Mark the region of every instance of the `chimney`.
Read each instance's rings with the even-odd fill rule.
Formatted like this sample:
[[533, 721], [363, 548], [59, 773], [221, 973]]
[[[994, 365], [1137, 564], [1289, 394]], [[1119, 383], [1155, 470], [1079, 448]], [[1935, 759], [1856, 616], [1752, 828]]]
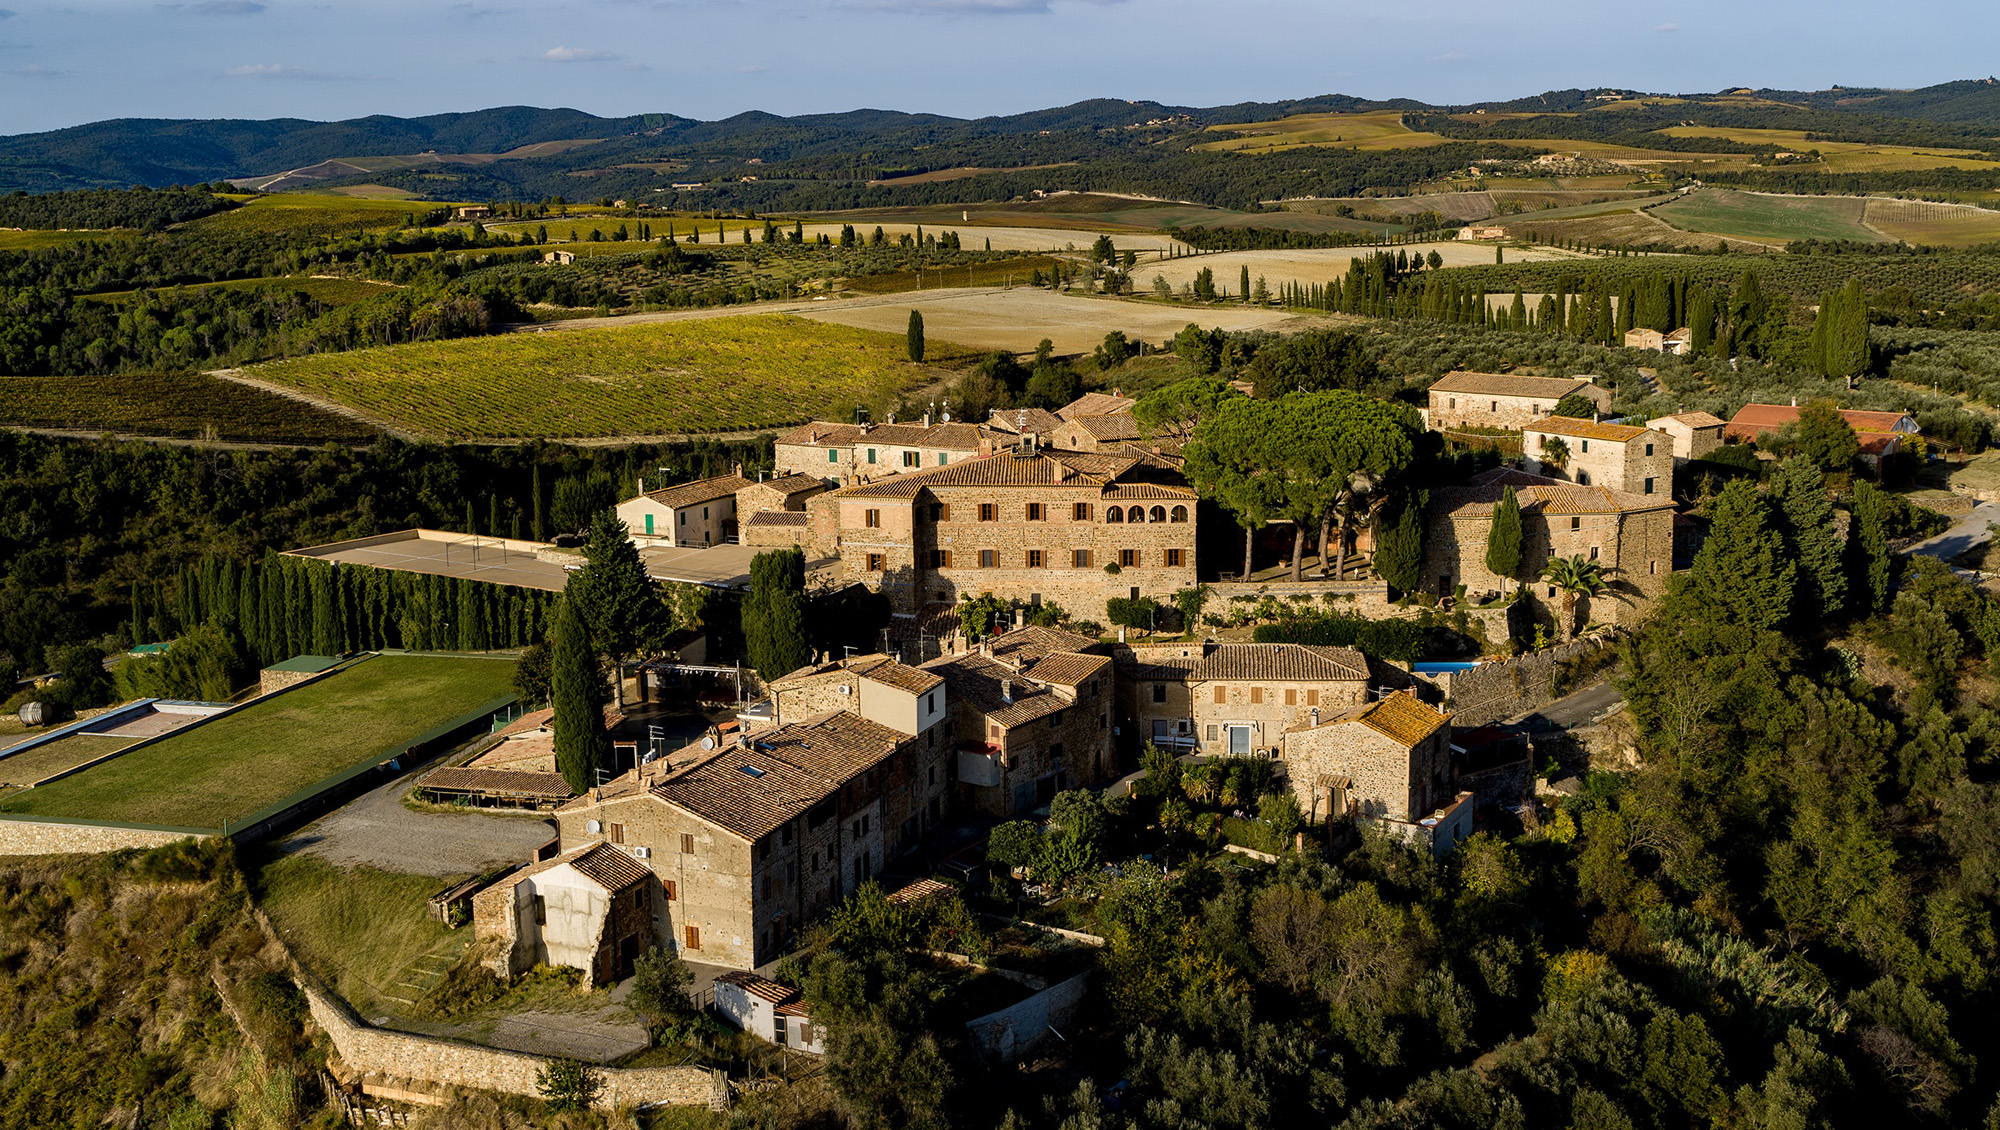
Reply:
[[1013, 689], [1014, 685], [1012, 679], [1001, 679], [1001, 695], [1003, 702], [1011, 705], [1014, 700]]
[[646, 493], [643, 476], [639, 476], [637, 479], [637, 493], [642, 496]]
[[1320, 719], [1320, 713], [1319, 708], [1315, 707], [1310, 709], [1310, 726], [1315, 728], [1319, 725]]
[[1112, 391], [1112, 396], [1117, 397], [1122, 397], [1122, 388], [1115, 385]]
[[927, 410], [922, 417], [922, 425], [925, 429], [929, 429], [933, 424], [933, 417], [931, 412]]
[[1791, 407], [1796, 408], [1797, 406], [1797, 396], [1792, 396], [1790, 403]]
[[743, 466], [740, 461], [734, 464], [734, 475], [739, 478], [742, 477], [743, 471]]

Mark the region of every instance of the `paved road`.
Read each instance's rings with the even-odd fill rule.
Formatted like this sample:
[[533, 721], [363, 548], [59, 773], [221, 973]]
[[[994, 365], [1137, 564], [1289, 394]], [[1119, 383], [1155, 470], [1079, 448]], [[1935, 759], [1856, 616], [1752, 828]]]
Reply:
[[342, 866], [366, 865], [397, 872], [443, 876], [478, 873], [502, 864], [524, 862], [555, 834], [552, 820], [535, 814], [505, 814], [477, 811], [461, 813], [423, 813], [407, 809], [400, 800], [416, 776], [411, 774], [371, 791], [277, 843], [278, 850], [288, 852], [303, 850]]
[[1624, 701], [1622, 695], [1610, 681], [1606, 680], [1575, 692], [1543, 707], [1510, 720], [1531, 729], [1568, 728], [1591, 724], [1599, 720]]
[[1990, 525], [2000, 521], [2000, 503], [1979, 503], [1953, 526], [1943, 533], [1905, 548], [1902, 553], [1926, 555], [1948, 562], [1992, 539]]

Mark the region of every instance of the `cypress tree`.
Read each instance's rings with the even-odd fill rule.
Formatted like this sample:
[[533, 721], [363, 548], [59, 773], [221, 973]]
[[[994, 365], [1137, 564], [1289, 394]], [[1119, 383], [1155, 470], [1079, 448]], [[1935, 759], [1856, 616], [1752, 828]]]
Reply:
[[134, 646], [145, 642], [145, 621], [143, 611], [143, 600], [140, 582], [135, 580], [131, 586], [130, 603], [131, 635]]
[[1392, 519], [1388, 522], [1376, 547], [1372, 562], [1376, 573], [1391, 586], [1404, 592], [1414, 592], [1420, 583], [1422, 568], [1423, 537], [1421, 513], [1425, 500], [1420, 495], [1403, 500]]
[[1240, 269], [1240, 298], [1245, 304], [1249, 304], [1251, 287], [1249, 269], [1246, 262]]
[[1798, 589], [1795, 601], [1795, 621], [1804, 624], [1817, 623], [1837, 615], [1845, 605], [1847, 581], [1833, 527], [1834, 509], [1825, 489], [1823, 474], [1809, 457], [1795, 454], [1781, 462], [1771, 480], [1769, 494], [1789, 558], [1798, 564]]
[[1796, 567], [1787, 557], [1782, 537], [1771, 526], [1764, 503], [1748, 478], [1737, 478], [1728, 483], [1714, 501], [1711, 530], [1688, 575], [1682, 594], [1697, 603], [1692, 613], [1759, 630], [1773, 630], [1790, 615], [1796, 583]]
[[597, 770], [609, 767], [611, 749], [603, 724], [602, 709], [607, 697], [596, 651], [582, 618], [572, 602], [564, 598], [558, 604], [551, 649], [551, 699], [553, 710], [553, 741], [558, 767], [570, 789], [579, 795], [597, 783]]
[[1852, 503], [1852, 518], [1846, 549], [1849, 582], [1854, 593], [1852, 603], [1856, 611], [1865, 614], [1879, 614], [1887, 609], [1892, 565], [1887, 542], [1884, 508], [1886, 504], [1878, 487], [1865, 480], [1856, 480]]
[[539, 542], [547, 540], [545, 500], [542, 466], [538, 459], [532, 466], [531, 482], [532, 502], [532, 519], [531, 530], [533, 539]]
[[926, 354], [923, 318], [919, 310], [911, 309], [906, 334], [907, 358], [914, 363], [922, 363]]
[[311, 566], [306, 578], [310, 592], [312, 621], [311, 652], [318, 655], [338, 655], [342, 650], [339, 632], [335, 570], [330, 566], [316, 564]]
[[804, 557], [802, 550], [794, 548], [757, 554], [752, 560], [750, 589], [743, 602], [741, 621], [746, 652], [751, 665], [766, 682], [804, 666], [811, 658], [805, 630]]
[[1510, 486], [1505, 488], [1495, 508], [1487, 540], [1485, 563], [1488, 571], [1503, 579], [1516, 579], [1522, 561], [1523, 535], [1521, 515], [1515, 490]]

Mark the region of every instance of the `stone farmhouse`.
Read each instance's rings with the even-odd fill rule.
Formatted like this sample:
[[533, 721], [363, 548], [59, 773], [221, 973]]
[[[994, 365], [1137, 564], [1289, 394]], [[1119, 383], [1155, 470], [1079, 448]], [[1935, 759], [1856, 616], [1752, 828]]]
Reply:
[[1287, 735], [1284, 763], [1288, 783], [1307, 816], [1315, 822], [1340, 816], [1411, 821], [1450, 799], [1453, 794], [1450, 717], [1406, 691], [1396, 691], [1360, 707], [1335, 714], [1318, 724], [1295, 729]]
[[1139, 440], [1143, 434], [1134, 417], [1128, 412], [1098, 415], [1078, 415], [1067, 418], [1055, 430], [1053, 442], [1056, 447], [1076, 451], [1099, 452], [1119, 449], [1129, 442]]
[[1518, 430], [1547, 415], [1566, 395], [1579, 394], [1592, 400], [1601, 412], [1610, 410], [1612, 391], [1583, 376], [1558, 378], [1452, 371], [1430, 386], [1426, 422], [1433, 431], [1472, 426]]
[[[655, 942], [676, 947], [687, 960], [748, 970], [778, 957], [801, 922], [845, 897], [944, 818], [954, 742], [943, 679], [880, 657], [841, 666], [842, 675], [816, 688], [843, 705], [729, 741], [712, 734], [700, 743], [646, 764], [556, 810], [558, 834], [566, 856], [596, 846], [641, 868], [651, 900], [649, 928], [636, 953]], [[806, 697], [792, 697], [789, 704], [803, 710]], [[809, 667], [802, 680], [824, 673]]]
[[1647, 427], [1666, 434], [1671, 440], [1674, 464], [1680, 466], [1691, 460], [1699, 459], [1723, 445], [1725, 422], [1709, 413], [1696, 411], [1676, 414], [1647, 421]]
[[1081, 651], [1095, 640], [1049, 629], [1027, 629], [1001, 638], [1039, 632], [1063, 638], [1077, 650], [1042, 652], [1032, 644], [996, 650], [991, 639], [975, 651], [944, 656], [924, 664], [921, 669], [941, 676], [949, 689], [957, 738], [956, 774], [960, 800], [969, 810], [997, 817], [1021, 816], [1051, 801], [1056, 793], [1071, 787], [1100, 785], [1116, 775], [1111, 719], [1115, 697], [1115, 678], [1110, 657]]
[[1635, 328], [1625, 332], [1622, 341], [1624, 347], [1656, 351], [1677, 356], [1684, 355], [1689, 352], [1692, 342], [1691, 329], [1681, 328], [1664, 333], [1650, 328]]
[[[1448, 596], [1462, 583], [1469, 593], [1500, 593], [1518, 587], [1518, 580], [1495, 576], [1485, 568], [1485, 553], [1494, 510], [1507, 486], [1515, 488], [1523, 525], [1523, 576], [1535, 577], [1552, 557], [1581, 555], [1598, 563], [1606, 575], [1609, 591], [1595, 600], [1611, 604], [1616, 623], [1631, 625], [1665, 592], [1672, 575], [1675, 513], [1669, 490], [1645, 496], [1596, 485], [1583, 486], [1503, 467], [1487, 471], [1460, 485], [1435, 491], [1425, 519], [1424, 569], [1427, 590]], [[1539, 597], [1556, 598], [1555, 590], [1536, 581], [1528, 586]]]
[[[1527, 471], [1553, 478], [1568, 479], [1580, 485], [1599, 485], [1637, 495], [1671, 494], [1673, 461], [1671, 439], [1666, 433], [1646, 428], [1562, 417], [1548, 417], [1523, 428], [1523, 455]], [[1559, 439], [1566, 454], [1561, 466], [1552, 461], [1550, 454], [1553, 439]]]
[[992, 450], [993, 433], [974, 424], [947, 421], [931, 424], [928, 417], [920, 424], [847, 424], [820, 422], [808, 423], [778, 436], [775, 442], [775, 465], [778, 473], [809, 475], [835, 485], [917, 470], [942, 467]]
[[581, 969], [589, 986], [617, 980], [629, 974], [634, 960], [653, 944], [659, 888], [647, 868], [627, 854], [602, 842], [587, 842], [520, 871], [472, 896], [474, 933], [489, 949], [482, 962], [497, 975], [508, 979], [540, 964], [561, 965]]
[[1289, 733], [1364, 704], [1369, 697], [1370, 669], [1365, 655], [1352, 648], [1282, 644], [1206, 643], [1129, 649], [1121, 659], [1121, 727], [1162, 747], [1209, 755], [1281, 756]]
[[955, 605], [961, 597], [988, 594], [1027, 606], [1053, 601], [1080, 618], [1103, 620], [1107, 598], [1123, 594], [1167, 593], [1196, 584], [1197, 495], [1175, 473], [1136, 456], [1049, 451], [1025, 439], [1006, 451], [938, 468], [843, 488], [810, 500], [809, 548], [816, 556], [839, 556], [839, 582], [864, 584], [889, 596], [894, 612], [914, 615], [930, 604]]
[[708, 546], [728, 543], [738, 537], [738, 492], [760, 485], [742, 476], [739, 472], [639, 494], [618, 504], [615, 512], [633, 539], [641, 545]]
[[[1877, 467], [1883, 457], [1901, 453], [1908, 437], [1918, 435], [1920, 428], [1914, 417], [1907, 413], [1854, 410], [1841, 410], [1840, 414], [1854, 430], [1861, 446], [1860, 459]], [[1738, 411], [1725, 426], [1724, 436], [1727, 441], [1753, 443], [1766, 434], [1774, 434], [1797, 422], [1800, 412], [1798, 405], [1748, 404]]]

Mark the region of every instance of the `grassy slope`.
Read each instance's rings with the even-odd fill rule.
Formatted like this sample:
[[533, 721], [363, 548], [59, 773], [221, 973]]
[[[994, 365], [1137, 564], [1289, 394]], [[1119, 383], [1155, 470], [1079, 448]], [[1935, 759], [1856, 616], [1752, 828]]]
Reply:
[[437, 203], [290, 193], [257, 197], [242, 207], [188, 222], [186, 228], [225, 233], [274, 233], [307, 232], [327, 236], [397, 228], [405, 218], [415, 219], [439, 207]]
[[219, 440], [316, 445], [324, 442], [367, 443], [379, 433], [364, 424], [302, 402], [207, 375], [118, 374], [93, 376], [5, 378], [6, 396], [0, 398], [0, 426], [56, 428], [200, 439], [212, 428]]
[[379, 1013], [385, 992], [408, 993], [394, 987], [395, 977], [421, 955], [445, 949], [455, 935], [426, 913], [427, 898], [455, 882], [452, 878], [392, 873], [371, 868], [341, 868], [309, 855], [295, 854], [271, 861], [253, 873], [252, 886], [259, 903], [301, 959], [327, 979], [341, 995], [369, 1016]]
[[[936, 372], [908, 362], [902, 335], [822, 325], [788, 315], [738, 316], [537, 334], [516, 334], [400, 346], [279, 361], [245, 370], [252, 376], [301, 389], [421, 432], [458, 439], [661, 434], [770, 427], [815, 418], [846, 418], [854, 404], [871, 402], [885, 392], [906, 390], [934, 378]], [[932, 342], [931, 359], [944, 361], [946, 350]]]
[[86, 763], [135, 743], [136, 738], [94, 734], [73, 734], [0, 759], [0, 784], [25, 786], [64, 770]]
[[492, 659], [391, 656], [372, 658], [355, 667], [49, 785], [10, 797], [0, 811], [190, 827], [218, 827], [224, 819], [239, 819], [507, 693], [513, 665]]
[[1779, 196], [1706, 189], [1648, 210], [1653, 216], [1683, 229], [1728, 237], [1789, 241], [1807, 239], [1881, 241], [1881, 236], [1860, 224], [1864, 201], [1855, 197]]
[[[339, 306], [348, 305], [391, 292], [398, 288], [391, 284], [351, 278], [325, 278], [305, 276], [282, 276], [263, 278], [227, 280], [223, 282], [192, 284], [176, 288], [191, 291], [220, 289], [248, 291], [266, 289], [301, 292], [324, 304]], [[139, 290], [101, 292], [79, 296], [82, 301], [116, 302], [132, 300], [148, 292]]]

